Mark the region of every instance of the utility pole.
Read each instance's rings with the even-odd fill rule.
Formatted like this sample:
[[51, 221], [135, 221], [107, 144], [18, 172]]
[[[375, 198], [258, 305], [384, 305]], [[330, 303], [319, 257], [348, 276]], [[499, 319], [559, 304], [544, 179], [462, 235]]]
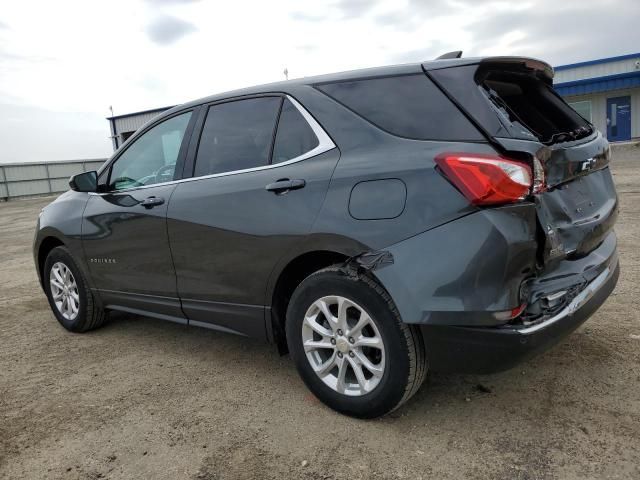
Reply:
[[287, 68], [285, 67], [284, 71], [283, 72], [285, 76], [285, 79], [288, 80], [288, 73], [289, 73]]

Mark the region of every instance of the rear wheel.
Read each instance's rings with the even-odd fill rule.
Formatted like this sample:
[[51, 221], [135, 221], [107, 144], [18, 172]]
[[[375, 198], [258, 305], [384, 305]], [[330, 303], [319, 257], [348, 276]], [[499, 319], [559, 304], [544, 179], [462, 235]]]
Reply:
[[416, 392], [424, 380], [427, 370], [423, 341], [419, 331], [414, 327], [403, 323], [390, 297], [378, 283], [364, 275], [346, 275], [337, 267], [330, 267], [310, 275], [298, 286], [291, 299], [287, 313], [287, 338], [289, 349], [302, 378], [311, 391], [328, 406], [344, 414], [362, 418], [372, 418], [384, 415], [397, 408]]
[[56, 318], [67, 330], [75, 332], [84, 332], [101, 326], [107, 317], [105, 311], [98, 306], [92, 293], [84, 277], [66, 247], [55, 247], [48, 255], [45, 261], [43, 276], [44, 288], [52, 310]]

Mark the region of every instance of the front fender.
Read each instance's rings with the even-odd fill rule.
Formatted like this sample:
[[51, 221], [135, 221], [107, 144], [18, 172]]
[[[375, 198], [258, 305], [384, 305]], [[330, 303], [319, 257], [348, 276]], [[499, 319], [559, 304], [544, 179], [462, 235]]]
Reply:
[[53, 202], [43, 208], [37, 221], [33, 244], [33, 254], [39, 279], [42, 284], [42, 275], [41, 268], [43, 261], [41, 249], [57, 244], [62, 244], [68, 249], [88, 282], [92, 286], [91, 278], [86, 265], [87, 264], [82, 244], [82, 220], [84, 209], [88, 200], [88, 194], [84, 193], [69, 191], [59, 197]]

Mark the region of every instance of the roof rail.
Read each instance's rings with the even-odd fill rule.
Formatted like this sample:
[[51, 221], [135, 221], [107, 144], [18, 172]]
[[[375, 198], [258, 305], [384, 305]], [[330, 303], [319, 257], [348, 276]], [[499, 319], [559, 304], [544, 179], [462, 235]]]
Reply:
[[448, 59], [452, 59], [461, 58], [462, 56], [462, 51], [451, 51], [453, 52], [448, 52], [436, 58], [435, 60]]

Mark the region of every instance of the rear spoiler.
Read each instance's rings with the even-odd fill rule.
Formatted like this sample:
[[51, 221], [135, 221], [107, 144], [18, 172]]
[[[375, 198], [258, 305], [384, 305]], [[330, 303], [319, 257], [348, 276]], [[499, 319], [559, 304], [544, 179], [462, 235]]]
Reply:
[[446, 53], [434, 60], [423, 62], [422, 66], [425, 71], [438, 70], [445, 68], [473, 65], [505, 64], [518, 64], [535, 71], [543, 76], [547, 81], [551, 82], [554, 76], [554, 70], [552, 66], [541, 60], [528, 57], [503, 56], [468, 58], [462, 59], [460, 51]]

